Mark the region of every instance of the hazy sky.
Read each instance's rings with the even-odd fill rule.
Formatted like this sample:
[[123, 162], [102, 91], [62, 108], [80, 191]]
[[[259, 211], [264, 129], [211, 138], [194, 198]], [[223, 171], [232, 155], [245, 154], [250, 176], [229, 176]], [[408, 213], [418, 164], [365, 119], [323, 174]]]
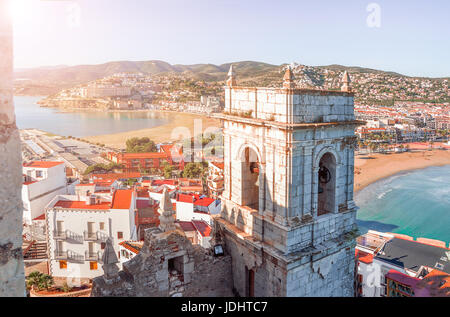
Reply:
[[338, 1], [334, 0], [123, 0], [13, 0], [14, 4], [15, 62], [16, 68], [57, 65], [95, 64], [119, 60], [144, 60], [159, 59], [174, 64], [212, 63], [217, 64], [236, 61], [252, 60], [278, 64], [294, 62], [309, 65], [343, 64], [349, 66], [360, 66], [399, 72], [407, 75], [441, 77], [450, 77], [450, 0], [387, 0], [375, 1], [353, 0]]

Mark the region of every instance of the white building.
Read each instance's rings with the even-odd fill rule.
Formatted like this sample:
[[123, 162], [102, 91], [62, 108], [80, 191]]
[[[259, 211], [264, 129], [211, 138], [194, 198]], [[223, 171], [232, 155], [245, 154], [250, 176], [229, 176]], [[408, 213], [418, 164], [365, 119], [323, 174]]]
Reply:
[[75, 182], [68, 187], [66, 177], [66, 169], [63, 162], [37, 161], [23, 164], [23, 174], [22, 197], [24, 209], [23, 220], [25, 224], [30, 225], [32, 224], [32, 220], [44, 214], [46, 205], [55, 197], [62, 194], [73, 194], [74, 190], [73, 186]]
[[130, 260], [136, 256], [141, 250], [144, 242], [142, 241], [123, 241], [119, 243], [119, 260], [121, 264], [122, 264]]
[[81, 88], [80, 91], [80, 95], [85, 98], [100, 98], [104, 97], [123, 96], [129, 96], [131, 93], [131, 88], [129, 87], [111, 86], [99, 86], [95, 84], [95, 85], [87, 87]]
[[197, 244], [205, 248], [211, 247], [210, 243], [211, 237], [212, 239], [211, 232], [211, 226], [203, 220], [194, 220], [190, 221], [177, 221], [177, 223], [180, 227], [185, 233], [187, 238], [194, 244]]
[[106, 239], [110, 237], [117, 255], [119, 256], [119, 242], [136, 239], [135, 213], [136, 197], [134, 190], [117, 190], [111, 195], [107, 194], [67, 195], [61, 195], [55, 198], [46, 208], [46, 216], [48, 228], [47, 240], [49, 253], [49, 271], [52, 276], [70, 279], [89, 279], [104, 274], [100, 263]]
[[424, 283], [425, 287], [416, 287], [422, 279], [426, 281], [428, 274], [433, 271], [441, 273], [448, 276], [450, 272], [450, 252], [445, 242], [429, 239], [419, 238], [415, 242], [412, 237], [396, 234], [383, 233], [370, 230], [367, 234], [357, 238], [356, 257], [358, 262], [357, 277], [358, 286], [357, 295], [364, 297], [378, 297], [393, 296], [392, 292], [388, 292], [388, 280], [395, 280], [403, 285], [405, 290], [409, 289], [405, 296], [430, 296], [429, 289]]
[[207, 224], [212, 225], [213, 221], [211, 216], [219, 214], [221, 209], [221, 204], [220, 200], [216, 200], [212, 198], [194, 194], [177, 194], [176, 199], [176, 219], [180, 221], [184, 221], [201, 220], [205, 221]]

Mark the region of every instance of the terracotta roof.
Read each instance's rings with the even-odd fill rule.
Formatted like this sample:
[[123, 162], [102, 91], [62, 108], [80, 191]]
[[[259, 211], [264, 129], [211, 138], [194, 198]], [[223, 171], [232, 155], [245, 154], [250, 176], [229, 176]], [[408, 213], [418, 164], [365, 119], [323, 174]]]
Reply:
[[43, 214], [33, 219], [34, 220], [45, 220], [45, 214]]
[[133, 190], [129, 189], [131, 190], [116, 190], [114, 193], [111, 204], [111, 209], [129, 209], [131, 205]]
[[374, 256], [372, 254], [361, 251], [357, 249], [355, 249], [355, 255], [358, 261], [362, 262], [366, 264], [369, 264], [373, 262], [373, 260]]
[[194, 202], [194, 205], [201, 206], [203, 206], [207, 207], [211, 205], [215, 200], [215, 199], [207, 197], [205, 197], [200, 199], [199, 199]]
[[29, 185], [37, 182], [39, 181], [26, 181], [28, 182], [24, 182], [23, 185]]
[[91, 178], [94, 179], [104, 179], [102, 180], [110, 179], [115, 180], [119, 179], [132, 178], [137, 178], [141, 177], [141, 174], [138, 172], [132, 172], [128, 173], [115, 173], [95, 174], [91, 174]]
[[201, 220], [192, 220], [192, 222], [195, 227], [200, 234], [204, 237], [209, 237], [211, 233], [211, 228], [205, 221]]
[[207, 207], [212, 204], [215, 200], [215, 199], [207, 197], [199, 198], [203, 196], [201, 196], [196, 194], [179, 194], [177, 198], [177, 201], [188, 203], [192, 203], [197, 206], [203, 206]]
[[415, 277], [410, 276], [395, 270], [396, 269], [391, 269], [385, 276], [385, 277], [398, 282], [405, 285], [415, 288], [415, 287], [420, 281], [420, 279]]
[[33, 162], [25, 163], [22, 165], [25, 167], [44, 168], [50, 168], [64, 163], [64, 162], [46, 161], [31, 161]]
[[196, 229], [191, 221], [178, 221], [177, 223], [179, 224], [183, 231], [196, 231]]
[[137, 254], [141, 251], [143, 244], [143, 242], [127, 241], [124, 241], [119, 243], [119, 245], [120, 245], [126, 249], [136, 254]]
[[136, 201], [136, 208], [140, 209], [142, 208], [146, 208], [150, 207], [150, 201], [146, 199], [147, 200], [139, 199], [137, 200]]
[[210, 163], [218, 168], [223, 170], [224, 168], [224, 164], [222, 161], [221, 163], [217, 162], [212, 162]]
[[166, 158], [169, 156], [165, 153], [157, 152], [151, 152], [147, 153], [125, 153], [121, 154], [124, 159], [137, 159], [156, 158]]

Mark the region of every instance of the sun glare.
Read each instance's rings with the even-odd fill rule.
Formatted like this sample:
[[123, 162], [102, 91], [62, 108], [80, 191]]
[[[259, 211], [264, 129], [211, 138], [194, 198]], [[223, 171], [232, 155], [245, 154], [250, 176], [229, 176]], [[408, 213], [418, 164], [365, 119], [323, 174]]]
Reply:
[[30, 3], [34, 0], [10, 0], [9, 3], [10, 9], [10, 13], [14, 22], [17, 23], [19, 22], [22, 23], [29, 19], [31, 17], [32, 11], [32, 3]]

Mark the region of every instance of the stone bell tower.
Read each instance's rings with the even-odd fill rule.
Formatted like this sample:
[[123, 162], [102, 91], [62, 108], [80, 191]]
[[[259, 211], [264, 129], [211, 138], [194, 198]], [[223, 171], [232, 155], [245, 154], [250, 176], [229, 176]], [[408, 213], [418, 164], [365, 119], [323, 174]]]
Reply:
[[354, 118], [354, 96], [348, 86], [347, 76], [342, 91], [330, 91], [296, 88], [292, 71], [289, 67], [284, 75], [282, 88], [259, 88], [239, 87], [236, 83], [235, 73], [231, 68], [225, 91], [225, 111], [218, 116], [224, 123], [224, 163], [225, 190], [222, 196], [222, 213], [216, 220], [217, 229], [228, 253], [232, 256], [232, 266], [234, 287], [241, 296], [353, 296], [355, 229], [356, 207], [353, 201], [353, 184], [355, 127], [361, 123]]

